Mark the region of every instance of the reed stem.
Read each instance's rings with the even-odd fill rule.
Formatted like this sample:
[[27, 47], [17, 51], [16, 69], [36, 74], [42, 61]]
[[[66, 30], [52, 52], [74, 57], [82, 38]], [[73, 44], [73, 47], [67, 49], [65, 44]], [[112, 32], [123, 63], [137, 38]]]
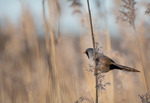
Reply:
[[146, 91], [149, 95], [149, 90], [148, 85], [146, 81], [147, 81], [146, 74], [144, 68], [143, 60], [141, 51], [139, 41], [136, 33], [136, 29], [134, 23], [133, 25], [134, 33], [136, 41], [137, 47], [139, 52], [139, 56], [142, 67], [143, 71], [144, 82], [146, 90]]
[[[90, 8], [89, 0], [87, 0], [87, 2], [89, 14], [90, 21], [91, 33], [92, 40], [94, 52], [94, 62], [95, 60], [95, 43], [94, 32], [93, 31], [92, 20]], [[96, 103], [98, 103], [98, 90], [97, 86], [98, 84], [98, 77], [97, 74], [95, 78], [96, 86], [96, 94], [94, 95], [96, 95], [95, 99]], [[96, 61], [95, 63], [95, 74], [99, 73], [98, 72], [96, 68]]]
[[51, 48], [51, 54], [52, 68], [54, 76], [55, 80], [54, 78], [56, 88], [55, 86], [55, 88], [56, 92], [55, 95], [56, 99], [57, 97], [56, 102], [61, 103], [60, 87], [59, 82], [59, 73], [56, 63], [56, 58], [55, 45], [55, 41], [53, 29], [52, 16], [52, 11], [50, 6], [51, 4], [50, 0], [47, 0], [48, 4], [49, 18], [49, 28], [50, 34]]
[[45, 11], [45, 0], [42, 1], [43, 13], [43, 19], [45, 32], [46, 36], [45, 35], [46, 43], [46, 57], [48, 65], [48, 90], [51, 96], [50, 98], [50, 102], [54, 102], [54, 97], [52, 93], [53, 92], [55, 91], [53, 91], [52, 78], [53, 80], [52, 75], [52, 69], [51, 71], [52, 67], [51, 69], [50, 56], [50, 44], [49, 46], [50, 43], [49, 36], [48, 32], [49, 34], [48, 25], [46, 20]]

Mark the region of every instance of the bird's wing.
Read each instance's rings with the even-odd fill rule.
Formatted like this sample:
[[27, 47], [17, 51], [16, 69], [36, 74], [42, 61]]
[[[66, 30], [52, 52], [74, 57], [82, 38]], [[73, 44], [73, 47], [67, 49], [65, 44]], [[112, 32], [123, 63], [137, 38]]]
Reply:
[[104, 58], [106, 58], [109, 63], [112, 63], [110, 62], [115, 63], [112, 59], [105, 55], [104, 54]]

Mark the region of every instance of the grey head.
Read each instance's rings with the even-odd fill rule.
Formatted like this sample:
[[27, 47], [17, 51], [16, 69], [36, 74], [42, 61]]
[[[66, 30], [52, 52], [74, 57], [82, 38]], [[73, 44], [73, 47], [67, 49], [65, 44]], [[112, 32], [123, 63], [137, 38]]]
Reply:
[[89, 59], [92, 59], [93, 57], [93, 48], [90, 48], [86, 49], [84, 53], [86, 54]]

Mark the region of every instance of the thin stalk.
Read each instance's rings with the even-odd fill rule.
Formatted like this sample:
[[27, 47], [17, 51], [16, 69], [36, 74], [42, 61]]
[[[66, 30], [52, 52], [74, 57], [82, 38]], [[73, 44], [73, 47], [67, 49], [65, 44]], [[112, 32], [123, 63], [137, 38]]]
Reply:
[[46, 36], [45, 35], [46, 43], [46, 49], [47, 53], [46, 51], [47, 55], [46, 53], [47, 59], [48, 64], [49, 72], [51, 72], [51, 68], [50, 59], [50, 44], [49, 46], [50, 42], [49, 37], [48, 31], [49, 33], [48, 29], [48, 25], [46, 21], [45, 10], [45, 4], [44, 6], [45, 0], [42, 1], [43, 7], [43, 19], [45, 32]]
[[136, 29], [134, 24], [133, 23], [134, 34], [136, 39], [136, 43], [138, 48], [140, 61], [142, 66], [143, 72], [144, 77], [143, 75], [144, 79], [144, 83], [146, 88], [146, 90], [149, 95], [149, 90], [148, 85], [146, 81], [147, 81], [146, 74], [144, 68], [143, 60], [141, 51], [139, 41], [136, 33]]
[[[111, 51], [111, 40], [109, 30], [107, 23], [107, 15], [106, 17], [107, 11], [105, 6], [104, 5], [105, 10], [104, 8], [106, 14], [104, 16], [105, 27], [106, 41], [107, 51]], [[105, 4], [105, 1], [102, 2]]]
[[5, 97], [6, 93], [5, 95], [6, 91], [5, 84], [4, 74], [2, 69], [0, 69], [0, 73], [1, 83], [1, 89], [0, 87], [1, 91], [1, 103], [6, 103], [6, 95]]
[[106, 36], [106, 41], [107, 47], [107, 51], [111, 51], [111, 40], [109, 30], [106, 28], [105, 32]]
[[48, 65], [48, 73], [49, 71], [48, 76], [49, 74], [48, 79], [48, 89], [51, 96], [50, 101], [53, 102], [54, 102], [54, 98], [52, 93], [53, 91], [52, 78], [52, 74], [51, 76], [52, 70], [51, 72], [52, 67], [51, 69], [50, 56], [50, 47], [49, 49], [50, 45], [49, 46], [50, 42], [49, 37], [48, 31], [49, 33], [48, 29], [48, 25], [46, 21], [45, 11], [45, 7], [44, 3], [45, 5], [45, 0], [42, 1], [43, 11], [43, 19], [45, 31], [46, 37], [45, 35], [46, 39], [45, 37], [46, 41], [46, 57]]
[[[111, 39], [109, 30], [107, 20], [107, 10], [105, 6], [104, 5], [104, 9], [106, 14], [104, 15], [105, 27], [106, 40], [106, 44], [107, 50], [108, 51], [110, 52], [112, 48], [111, 47]], [[108, 88], [107, 93], [107, 97], [109, 100], [108, 99], [109, 103], [111, 100], [111, 103], [114, 103], [114, 74], [112, 71], [108, 77], [109, 80], [111, 84], [111, 86], [112, 87]], [[105, 0], [103, 0], [103, 3], [106, 4]], [[110, 56], [112, 55], [107, 55]]]
[[54, 97], [57, 97], [58, 96], [57, 100], [59, 101], [55, 101], [61, 103], [60, 87], [59, 82], [59, 74], [58, 69], [56, 64], [56, 60], [55, 47], [55, 41], [54, 43], [55, 37], [54, 39], [53, 25], [52, 20], [51, 9], [50, 4], [51, 6], [50, 1], [51, 0], [47, 0], [48, 4], [49, 18], [49, 29], [50, 33], [51, 47], [51, 55], [52, 67], [54, 68], [51, 68], [55, 70], [53, 71], [55, 79], [55, 84], [56, 88], [55, 86], [56, 93], [55, 96], [56, 94], [58, 95]]
[[52, 0], [54, 8], [54, 12], [56, 16], [55, 20], [56, 19], [55, 21], [57, 21], [57, 28], [58, 26], [57, 30], [58, 28], [58, 33], [57, 42], [59, 42], [60, 38], [60, 10], [58, 5], [58, 1], [56, 0]]
[[[22, 9], [23, 14], [22, 23], [22, 32], [24, 40], [25, 47], [26, 51], [26, 57], [27, 55], [26, 61], [27, 65], [26, 63], [27, 67], [27, 81], [29, 84], [32, 83], [32, 74], [31, 70], [32, 66], [31, 53], [28, 42], [26, 29], [25, 20], [26, 15], [25, 12], [26, 14], [24, 6], [22, 2], [22, 0], [20, 0], [20, 4]], [[31, 90], [28, 94], [29, 99], [29, 103], [32, 103], [33, 101], [32, 91], [32, 87], [31, 85]]]
[[[92, 40], [94, 52], [94, 62], [95, 60], [95, 41], [93, 29], [92, 22], [91, 12], [90, 9], [89, 0], [87, 0], [87, 2], [89, 14], [90, 21], [91, 33]], [[98, 103], [98, 87], [97, 89], [98, 81], [98, 77], [97, 74], [95, 78], [96, 86], [96, 98], [95, 99], [96, 103]], [[98, 72], [95, 66], [95, 74], [99, 73]], [[95, 61], [95, 65], [96, 67], [96, 63]]]
[[[95, 53], [95, 41], [94, 36], [93, 28], [92, 24], [93, 26], [92, 21], [91, 13], [90, 9], [89, 0], [87, 0], [88, 8], [90, 21], [91, 32], [92, 42], [94, 51]], [[94, 52], [94, 56], [95, 58], [95, 54]]]

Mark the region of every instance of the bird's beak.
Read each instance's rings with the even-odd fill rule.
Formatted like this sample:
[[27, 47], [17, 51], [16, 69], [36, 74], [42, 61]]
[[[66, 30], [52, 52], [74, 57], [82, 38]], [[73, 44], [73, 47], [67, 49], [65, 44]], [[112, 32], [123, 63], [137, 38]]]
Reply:
[[86, 52], [83, 52], [84, 55]]

